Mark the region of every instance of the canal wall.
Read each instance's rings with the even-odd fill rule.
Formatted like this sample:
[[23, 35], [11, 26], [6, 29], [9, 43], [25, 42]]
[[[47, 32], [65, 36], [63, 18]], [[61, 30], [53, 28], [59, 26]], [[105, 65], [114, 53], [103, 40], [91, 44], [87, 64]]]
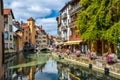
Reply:
[[[63, 59], [58, 61], [65, 63], [64, 62], [68, 63], [72, 65], [85, 67], [93, 70], [104, 74], [106, 75], [106, 74], [116, 78], [120, 79], [120, 73], [114, 72], [116, 71], [111, 71], [111, 67], [114, 67], [111, 65], [105, 64], [101, 62], [100, 64], [100, 62], [96, 62], [93, 60], [91, 60], [87, 58], [82, 60], [82, 57], [80, 60], [80, 57], [78, 58], [68, 56], [64, 56], [64, 58], [61, 58]], [[52, 54], [53, 56], [59, 58], [59, 56], [57, 54], [53, 53]], [[101, 67], [101, 65], [102, 65], [102, 66]], [[118, 69], [118, 71], [119, 71], [119, 70]], [[109, 73], [106, 73], [107, 72]]]

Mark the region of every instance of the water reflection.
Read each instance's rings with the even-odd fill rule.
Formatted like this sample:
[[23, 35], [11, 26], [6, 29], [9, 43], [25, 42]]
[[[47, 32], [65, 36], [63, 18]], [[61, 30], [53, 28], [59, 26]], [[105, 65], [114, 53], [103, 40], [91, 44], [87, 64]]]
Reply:
[[[86, 68], [82, 67], [78, 66], [80, 67], [76, 66], [74, 66], [68, 65], [66, 67], [66, 64], [60, 63], [58, 63], [59, 67], [58, 66], [59, 72], [58, 70], [59, 74], [58, 72], [59, 76], [59, 80], [120, 80], [115, 78], [114, 78], [110, 76], [105, 75], [101, 73], [94, 71], [91, 69]], [[65, 76], [67, 74], [67, 77]], [[64, 75], [62, 74], [66, 74]]]
[[40, 68], [35, 74], [35, 80], [58, 80], [58, 74], [57, 65], [55, 61], [51, 60], [50, 60], [48, 61], [47, 61], [43, 69], [42, 70], [41, 72]]
[[64, 65], [64, 63], [56, 62], [55, 61], [51, 59], [46, 62], [46, 63], [42, 65], [38, 64], [43, 61], [45, 61], [44, 59], [46, 55], [42, 55], [36, 54], [35, 56], [31, 55], [27, 56], [29, 55], [25, 54], [24, 55], [21, 53], [18, 59], [18, 63], [20, 64], [21, 63], [28, 63], [28, 62], [30, 63], [31, 61], [35, 61], [35, 65], [33, 66], [30, 65], [30, 66], [23, 68], [22, 67], [23, 71], [22, 72], [24, 73], [18, 75], [22, 75], [22, 77], [18, 77], [18, 80], [28, 80], [27, 77], [23, 75], [25, 74], [26, 76], [26, 74], [29, 75], [31, 69], [33, 70], [33, 74], [32, 72], [33, 77], [30, 79], [29, 80], [120, 80], [103, 74], [92, 70], [92, 69], [85, 68], [83, 67], [70, 65], [69, 63], [65, 63]]

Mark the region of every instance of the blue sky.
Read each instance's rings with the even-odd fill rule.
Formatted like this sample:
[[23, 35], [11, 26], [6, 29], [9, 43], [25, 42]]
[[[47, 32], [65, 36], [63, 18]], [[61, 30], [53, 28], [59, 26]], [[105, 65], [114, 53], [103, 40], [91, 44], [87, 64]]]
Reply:
[[4, 0], [4, 7], [7, 8], [11, 8], [13, 10], [13, 14], [14, 14], [16, 20], [21, 21], [27, 22], [26, 21], [27, 19], [31, 17], [33, 17], [35, 20], [37, 25], [42, 25], [44, 30], [49, 34], [54, 35], [52, 36], [57, 36], [57, 26], [56, 17], [59, 13], [59, 10], [64, 6], [66, 2], [70, 1], [68, 0], [23, 0], [25, 1], [21, 0]]

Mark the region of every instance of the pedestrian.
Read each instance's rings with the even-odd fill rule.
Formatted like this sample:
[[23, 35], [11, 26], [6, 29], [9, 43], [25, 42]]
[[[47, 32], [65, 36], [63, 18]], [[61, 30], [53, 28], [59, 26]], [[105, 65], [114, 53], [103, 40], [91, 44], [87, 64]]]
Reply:
[[114, 52], [113, 54], [111, 50], [112, 49], [108, 49], [108, 52], [105, 54], [107, 63], [112, 64], [110, 63], [117, 62], [117, 57]]
[[96, 53], [95, 49], [93, 47], [90, 52], [90, 50], [88, 51], [88, 55], [91, 60], [95, 60], [97, 56]]

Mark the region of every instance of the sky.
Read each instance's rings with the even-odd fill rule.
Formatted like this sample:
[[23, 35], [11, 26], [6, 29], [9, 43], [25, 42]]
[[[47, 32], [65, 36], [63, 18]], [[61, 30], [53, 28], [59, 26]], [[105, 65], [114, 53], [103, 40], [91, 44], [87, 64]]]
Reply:
[[35, 20], [37, 26], [42, 25], [44, 30], [49, 34], [54, 35], [52, 36], [57, 36], [57, 26], [56, 17], [59, 13], [60, 9], [64, 6], [66, 2], [71, 1], [69, 0], [4, 0], [4, 8], [11, 8], [15, 17], [15, 21], [16, 20], [20, 22], [22, 21], [26, 22], [28, 18], [33, 17]]

